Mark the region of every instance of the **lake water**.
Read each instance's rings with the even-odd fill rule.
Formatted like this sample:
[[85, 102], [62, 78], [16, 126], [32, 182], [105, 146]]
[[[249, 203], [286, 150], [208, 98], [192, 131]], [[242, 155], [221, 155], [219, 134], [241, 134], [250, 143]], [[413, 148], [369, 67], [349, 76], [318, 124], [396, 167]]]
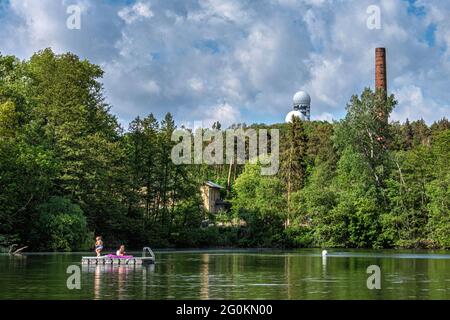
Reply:
[[[323, 259], [319, 249], [302, 249], [293, 251], [249, 250], [164, 251], [156, 253], [156, 265], [146, 267], [142, 266], [131, 267], [105, 266], [80, 267], [81, 253], [61, 254], [31, 254], [15, 257], [0, 254], [0, 299], [328, 299], [450, 299], [450, 253], [443, 251], [390, 251], [330, 249], [328, 258]], [[369, 276], [366, 272], [369, 265], [378, 265], [381, 270], [381, 290], [369, 290], [366, 283]], [[81, 271], [81, 289], [68, 290], [66, 283], [69, 276], [66, 272], [69, 265], [78, 265]]]

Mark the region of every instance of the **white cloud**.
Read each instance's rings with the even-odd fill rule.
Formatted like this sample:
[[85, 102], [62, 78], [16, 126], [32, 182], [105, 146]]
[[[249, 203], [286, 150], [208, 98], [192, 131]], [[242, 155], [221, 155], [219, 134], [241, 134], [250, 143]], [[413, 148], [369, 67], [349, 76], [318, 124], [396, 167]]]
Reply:
[[149, 4], [141, 2], [138, 2], [133, 5], [122, 9], [118, 12], [119, 17], [129, 24], [134, 22], [137, 20], [145, 18], [150, 18], [154, 16]]
[[[12, 41], [16, 40], [20, 41], [26, 39], [30, 47], [40, 49], [41, 47], [50, 46], [58, 50], [65, 50], [64, 46], [61, 42], [61, 38], [60, 29], [65, 27], [64, 12], [65, 14], [64, 7], [56, 2], [52, 2], [51, 0], [36, 1], [28, 0], [11, 0], [10, 7], [13, 14], [22, 22], [15, 31], [15, 35], [13, 39], [7, 39]], [[61, 19], [55, 19], [59, 13]], [[17, 46], [24, 46], [26, 43], [21, 43]]]
[[235, 107], [226, 102], [224, 102], [219, 104], [212, 106], [202, 108], [196, 113], [197, 121], [201, 122], [204, 128], [208, 128], [212, 126], [216, 121], [221, 122], [222, 128], [226, 128], [234, 123], [241, 122], [242, 119], [239, 110]]
[[421, 88], [414, 85], [408, 85], [400, 88], [394, 92], [394, 93], [399, 105], [393, 112], [390, 118], [395, 121], [403, 121], [408, 118], [410, 120], [416, 120], [423, 119], [429, 123], [436, 119], [435, 115], [438, 114], [442, 116], [447, 114], [450, 109], [449, 105], [443, 104], [439, 105], [434, 101], [430, 99], [426, 99]]
[[246, 23], [250, 21], [250, 15], [248, 11], [243, 9], [241, 5], [241, 1], [237, 0], [199, 0], [198, 5], [200, 6], [200, 10], [194, 10], [188, 13], [188, 19], [198, 22], [206, 22], [210, 24], [220, 24], [230, 22], [241, 24]]
[[346, 78], [341, 76], [345, 72], [343, 65], [342, 58], [338, 57], [334, 60], [329, 60], [325, 59], [321, 56], [315, 55], [312, 59], [311, 71], [312, 77], [310, 81], [311, 94], [324, 103], [333, 107], [337, 107], [342, 98], [341, 93], [344, 88]]
[[153, 94], [159, 94], [161, 90], [159, 86], [154, 80], [150, 80], [147, 84], [147, 85], [146, 89], [149, 90], [147, 91]]
[[[0, 11], [0, 21], [2, 25], [2, 32], [0, 32], [1, 53], [15, 55], [22, 59], [27, 59], [34, 53], [47, 47], [51, 47], [55, 52], [60, 53], [70, 51], [97, 63], [109, 60], [114, 53], [111, 47], [120, 35], [120, 31], [112, 18], [117, 12], [116, 8], [103, 2], [98, 2], [90, 0], [42, 0], [38, 1], [32, 0], [10, 0], [8, 5], [4, 5]], [[81, 10], [81, 30], [71, 30], [67, 28], [67, 19], [69, 15], [66, 8], [71, 5], [78, 5]]]
[[334, 119], [334, 118], [332, 114], [327, 112], [324, 112], [318, 115], [313, 115], [311, 118], [311, 120], [324, 121], [330, 122], [331, 123]]
[[199, 92], [203, 91], [204, 86], [202, 80], [197, 78], [192, 78], [188, 80], [189, 86], [195, 91]]
[[[351, 96], [374, 84], [374, 47], [387, 46], [388, 60], [388, 84], [390, 92], [396, 93], [399, 104], [391, 118], [397, 120], [423, 118], [430, 122], [449, 115], [450, 83], [450, 2], [443, 0], [428, 1], [416, 0], [415, 7], [423, 7], [421, 15], [414, 15], [407, 1], [380, 0], [382, 30], [369, 30], [366, 25], [366, 9], [374, 0], [331, 1], [327, 0], [272, 0], [264, 1], [216, 0], [188, 0], [177, 2], [158, 0], [139, 0], [123, 2], [84, 0], [11, 0], [0, 12], [1, 33], [0, 38], [2, 54], [15, 54], [24, 60], [40, 48], [51, 47], [58, 52], [71, 51], [100, 65], [105, 71], [104, 83], [108, 102], [112, 104], [112, 110], [125, 124], [137, 115], [145, 115], [151, 112], [160, 118], [168, 111], [172, 112], [177, 120], [216, 119], [219, 115], [224, 121], [269, 122], [283, 121], [285, 115], [292, 107], [292, 94], [301, 89], [307, 90], [312, 98], [312, 114], [314, 119], [338, 119], [345, 113], [345, 107]], [[66, 28], [66, 6], [74, 3], [82, 6], [82, 30], [70, 30]], [[228, 101], [222, 105], [217, 101]]]

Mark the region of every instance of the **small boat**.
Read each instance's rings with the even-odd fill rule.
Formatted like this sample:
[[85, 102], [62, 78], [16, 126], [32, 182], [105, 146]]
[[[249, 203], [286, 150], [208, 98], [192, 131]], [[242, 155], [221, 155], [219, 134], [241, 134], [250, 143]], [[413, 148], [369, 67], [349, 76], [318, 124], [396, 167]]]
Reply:
[[[82, 265], [138, 265], [155, 264], [155, 256], [153, 252], [150, 247], [144, 247], [142, 257], [126, 256], [118, 256], [110, 254], [104, 256], [96, 257], [82, 257], [81, 261]], [[147, 252], [149, 255], [151, 256], [147, 256]]]

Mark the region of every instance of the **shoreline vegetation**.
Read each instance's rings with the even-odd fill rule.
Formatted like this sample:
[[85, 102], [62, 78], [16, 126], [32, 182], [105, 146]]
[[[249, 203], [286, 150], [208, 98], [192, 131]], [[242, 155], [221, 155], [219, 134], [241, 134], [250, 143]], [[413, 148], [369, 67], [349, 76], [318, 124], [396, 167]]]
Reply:
[[[177, 125], [170, 112], [159, 122], [151, 113], [144, 118], [138, 117], [130, 123], [128, 128], [122, 128], [106, 102], [101, 81], [103, 73], [100, 67], [69, 53], [58, 55], [46, 48], [23, 62], [12, 56], [0, 56], [0, 246], [8, 248], [13, 244], [28, 246], [27, 251], [93, 251], [94, 236], [102, 235], [106, 247], [116, 247], [120, 244], [137, 249], [149, 245], [156, 248], [197, 248], [211, 247], [256, 248], [260, 247], [281, 248], [321, 247], [354, 248], [450, 248], [450, 122], [445, 118], [428, 125], [422, 120], [388, 123], [387, 119], [396, 104], [394, 96], [368, 89], [350, 98], [344, 119], [331, 123], [320, 121], [305, 122], [296, 118], [291, 124], [235, 124], [231, 128], [280, 129], [280, 170], [275, 176], [261, 176], [260, 164], [230, 165], [175, 165], [171, 160], [171, 150], [176, 143], [170, 139]], [[230, 209], [209, 215], [202, 207], [200, 187], [207, 180], [230, 187], [221, 192]], [[216, 122], [211, 129], [222, 130], [220, 123]]]

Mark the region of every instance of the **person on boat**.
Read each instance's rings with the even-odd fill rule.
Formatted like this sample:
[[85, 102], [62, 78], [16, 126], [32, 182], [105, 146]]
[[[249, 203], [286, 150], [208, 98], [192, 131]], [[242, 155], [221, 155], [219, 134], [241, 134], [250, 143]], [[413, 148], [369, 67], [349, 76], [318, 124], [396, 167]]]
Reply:
[[101, 252], [103, 249], [103, 243], [102, 238], [101, 236], [97, 236], [96, 238], [95, 247], [95, 251], [97, 255], [97, 257], [101, 256]]
[[123, 245], [121, 245], [119, 249], [119, 250], [116, 251], [116, 256], [125, 256], [126, 254], [125, 250], [125, 246]]

